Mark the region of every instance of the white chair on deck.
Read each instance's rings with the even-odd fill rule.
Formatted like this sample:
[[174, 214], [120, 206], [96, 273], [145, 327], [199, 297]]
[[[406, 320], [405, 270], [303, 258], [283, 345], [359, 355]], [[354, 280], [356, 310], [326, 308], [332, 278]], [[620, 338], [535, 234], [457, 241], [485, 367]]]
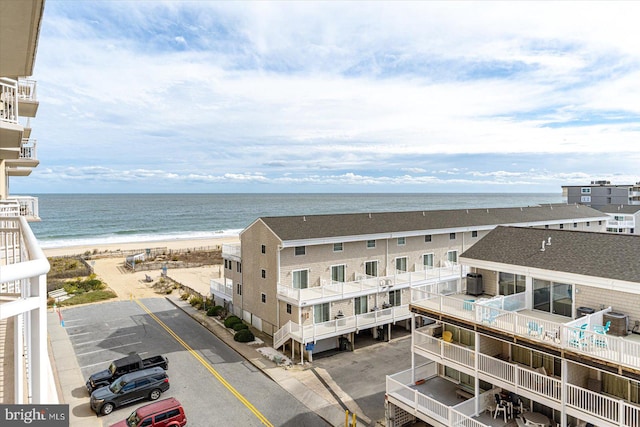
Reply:
[[507, 421], [507, 407], [506, 403], [502, 400], [498, 394], [495, 394], [496, 406], [496, 408], [494, 414], [494, 419], [496, 419], [498, 413], [502, 412], [503, 414], [505, 424]]

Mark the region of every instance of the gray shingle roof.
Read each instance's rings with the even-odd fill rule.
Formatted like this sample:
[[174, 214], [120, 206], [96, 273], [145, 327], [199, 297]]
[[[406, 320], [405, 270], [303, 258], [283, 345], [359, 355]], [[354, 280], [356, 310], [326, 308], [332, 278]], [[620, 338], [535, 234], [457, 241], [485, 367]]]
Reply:
[[[514, 227], [501, 227], [494, 229], [459, 257], [465, 259], [485, 261], [585, 275], [640, 283], [640, 236], [632, 235]], [[542, 241], [547, 241], [550, 236], [552, 245], [545, 245], [545, 251], [541, 251]]]
[[615, 214], [615, 213], [628, 214], [634, 214], [640, 210], [640, 205], [620, 205], [616, 204], [616, 205], [609, 204], [602, 207], [599, 210], [606, 213], [610, 213]]
[[262, 217], [260, 218], [282, 241], [391, 233], [414, 232], [444, 229], [530, 223], [535, 222], [572, 220], [576, 219], [606, 219], [606, 215], [592, 208], [582, 205], [551, 205], [541, 206], [510, 208], [469, 209], [420, 211], [364, 213], [296, 216]]

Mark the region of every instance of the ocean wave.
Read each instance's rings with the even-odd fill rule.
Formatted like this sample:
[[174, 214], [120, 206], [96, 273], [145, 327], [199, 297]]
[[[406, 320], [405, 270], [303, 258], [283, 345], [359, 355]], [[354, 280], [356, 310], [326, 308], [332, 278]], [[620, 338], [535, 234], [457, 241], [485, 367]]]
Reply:
[[91, 246], [109, 244], [141, 243], [163, 241], [179, 240], [202, 239], [212, 239], [228, 237], [237, 237], [243, 229], [231, 229], [209, 232], [193, 232], [157, 234], [123, 234], [73, 238], [61, 239], [39, 239], [40, 248], [49, 249], [79, 246]]

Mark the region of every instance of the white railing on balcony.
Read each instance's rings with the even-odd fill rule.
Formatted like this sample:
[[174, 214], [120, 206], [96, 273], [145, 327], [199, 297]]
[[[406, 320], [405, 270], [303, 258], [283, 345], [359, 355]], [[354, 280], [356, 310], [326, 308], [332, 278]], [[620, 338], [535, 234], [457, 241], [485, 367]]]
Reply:
[[631, 228], [635, 227], [635, 221], [631, 220], [621, 221], [612, 220], [608, 220], [607, 222], [607, 226], [610, 227]]
[[37, 80], [25, 79], [18, 79], [17, 91], [18, 97], [23, 100], [33, 101], [37, 100], [36, 92], [37, 84]]
[[414, 347], [415, 347], [440, 358], [442, 361], [451, 361], [469, 368], [474, 369], [475, 351], [465, 346], [452, 343], [449, 343], [420, 331], [414, 331]]
[[36, 152], [37, 141], [34, 139], [29, 139], [23, 138], [19, 157], [20, 159], [37, 160], [37, 150]]
[[17, 98], [18, 86], [17, 81], [6, 78], [0, 78], [0, 121], [12, 122], [13, 123], [18, 123], [18, 105]]
[[222, 252], [223, 256], [226, 254], [236, 257], [240, 258], [241, 256], [241, 246], [238, 242], [238, 244], [223, 244], [222, 247]]
[[[485, 300], [465, 300], [457, 297], [430, 292], [422, 289], [412, 289], [412, 304], [429, 310], [443, 313], [515, 335], [526, 337], [569, 350], [634, 368], [640, 365], [640, 343], [616, 336], [599, 334], [593, 330], [594, 326], [603, 324], [603, 313], [611, 311], [610, 307], [595, 313], [587, 315], [563, 324], [547, 320], [528, 314], [507, 310], [502, 307], [519, 310], [524, 302], [524, 293]], [[587, 325], [584, 329], [578, 326]]]
[[37, 241], [24, 217], [1, 217], [0, 222], [0, 292], [4, 300], [0, 307], [0, 320], [15, 318], [18, 325], [22, 324], [24, 328], [16, 328], [13, 339], [18, 349], [24, 349], [22, 362], [14, 364], [14, 387], [15, 403], [30, 403], [35, 404], [57, 402], [57, 396], [49, 396], [49, 384], [53, 379], [50, 374], [49, 360], [47, 351], [46, 310], [46, 274], [49, 269], [49, 264], [43, 252], [38, 246]]
[[232, 281], [228, 281], [224, 283], [219, 282], [214, 279], [210, 279], [210, 293], [215, 294], [231, 297], [233, 296], [233, 286]]
[[37, 197], [27, 196], [12, 196], [5, 200], [0, 200], [0, 216], [22, 216], [28, 219], [39, 219], [39, 205]]
[[[390, 276], [373, 277], [359, 274], [354, 281], [342, 282], [321, 282], [321, 286], [316, 286], [299, 289], [288, 285], [278, 284], [278, 294], [285, 298], [296, 301], [299, 306], [304, 302], [311, 305], [314, 300], [341, 299], [366, 293], [381, 292], [408, 287], [421, 286], [428, 282], [442, 282], [459, 280], [464, 271], [460, 265], [455, 265], [450, 267], [446, 267], [415, 272], [407, 272]], [[455, 293], [455, 288], [450, 291]]]
[[314, 342], [318, 340], [334, 337], [347, 333], [382, 325], [393, 323], [402, 320], [409, 319], [411, 315], [408, 304], [406, 304], [357, 315], [340, 317], [336, 319], [324, 322], [301, 326], [294, 322], [290, 321], [277, 331], [274, 335], [274, 348], [280, 347], [286, 340], [291, 339], [303, 343]]

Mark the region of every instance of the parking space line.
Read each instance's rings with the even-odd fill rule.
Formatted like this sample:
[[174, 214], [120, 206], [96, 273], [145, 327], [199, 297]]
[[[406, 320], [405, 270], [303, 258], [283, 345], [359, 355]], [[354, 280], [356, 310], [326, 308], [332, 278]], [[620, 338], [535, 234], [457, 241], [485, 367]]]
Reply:
[[260, 412], [241, 394], [218, 373], [203, 357], [194, 350], [160, 319], [141, 302], [137, 298], [133, 300], [153, 319], [175, 339], [180, 344], [190, 353], [223, 385], [241, 402], [265, 425], [270, 427], [274, 427], [264, 415]]
[[112, 349], [124, 347], [133, 345], [137, 344], [141, 344], [141, 342], [135, 342], [131, 343], [125, 344], [122, 345], [105, 348], [99, 350], [91, 351], [83, 353], [77, 353], [76, 356], [82, 356], [84, 355], [96, 353], [104, 351], [112, 350]]
[[74, 343], [76, 346], [88, 344], [93, 343], [106, 341], [110, 339], [115, 339], [128, 336], [137, 335], [137, 333], [128, 333], [130, 334], [125, 334], [111, 337], [103, 339], [89, 341], [78, 343]]
[[91, 334], [95, 334], [95, 332], [80, 332], [82, 333], [68, 334], [69, 337], [73, 337], [83, 335]]

